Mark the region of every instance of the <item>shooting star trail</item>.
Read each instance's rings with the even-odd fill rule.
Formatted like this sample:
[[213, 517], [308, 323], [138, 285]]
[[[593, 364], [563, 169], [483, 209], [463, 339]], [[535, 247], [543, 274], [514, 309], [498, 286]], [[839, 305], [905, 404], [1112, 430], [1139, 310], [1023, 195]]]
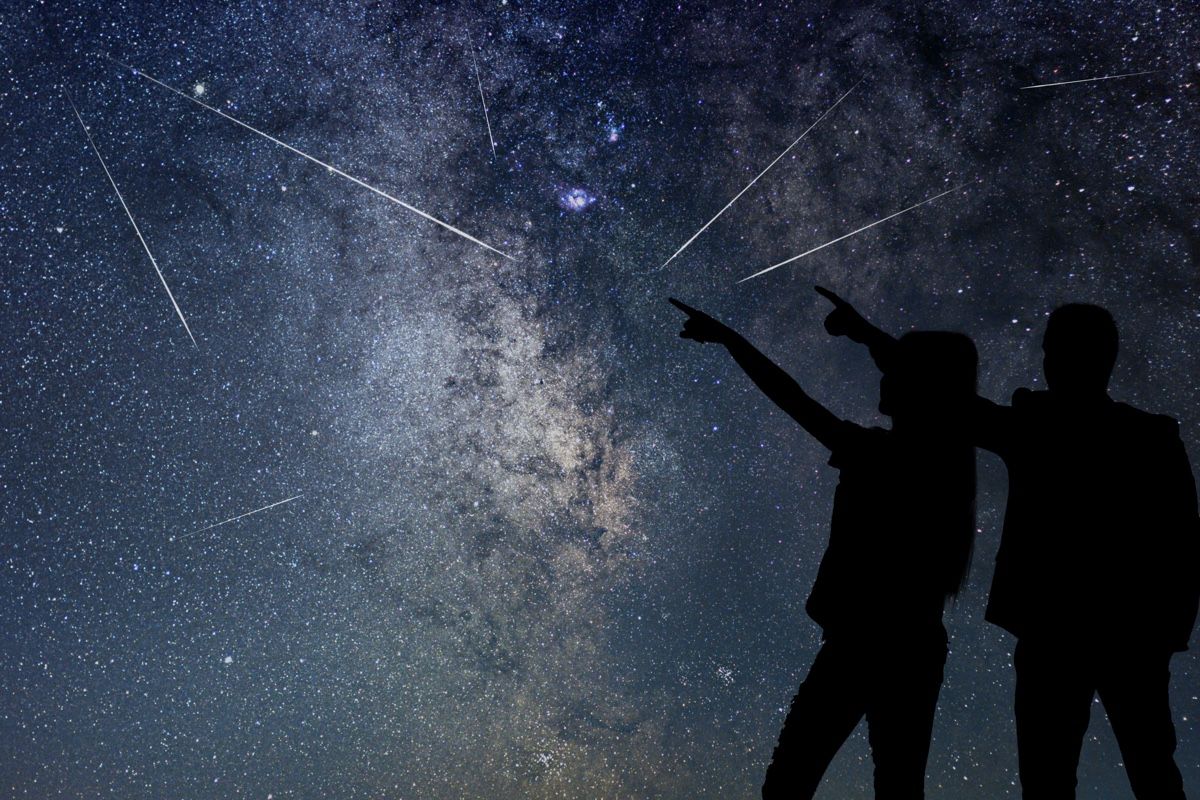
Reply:
[[467, 33], [470, 50], [483, 110], [493, 157], [495, 157], [496, 153], [495, 143], [490, 125], [490, 120], [485, 96], [483, 90], [472, 37], [468, 29]]
[[272, 508], [290, 502], [303, 496], [303, 494], [299, 494], [279, 501], [208, 526], [177, 537], [174, 536], [170, 537], [170, 541], [174, 541], [190, 537], [243, 518]]
[[1161, 71], [1162, 70], [1150, 70], [1114, 75], [1109, 75], [1091, 78], [1065, 81], [1026, 86], [1020, 87], [1020, 90], [1034, 89], [1073, 84], [1108, 80], [1150, 74]]
[[139, 69], [104, 56], [109, 61], [130, 70], [136, 75], [144, 78], [198, 105], [215, 113], [256, 134], [295, 153], [364, 188], [474, 243], [511, 260], [516, 260], [512, 256], [421, 210], [389, 194], [254, 127], [202, 101], [151, 76]]
[[727, 210], [768, 171], [805, 137], [852, 92], [864, 81], [861, 80], [839, 98], [823, 113], [795, 140], [786, 148], [719, 211], [690, 238], [660, 267], [655, 272], [660, 271], [666, 267]]
[[183, 314], [168, 284], [117, 185], [78, 110], [68, 93], [66, 98], [85, 133], [92, 150], [94, 151], [120, 202], [127, 215], [136, 234], [151, 262], [163, 286], [193, 345], [198, 348], [197, 343]]
[[963, 184], [926, 199], [909, 207], [878, 220], [812, 249], [771, 266], [740, 280], [736, 283], [741, 283], [760, 276], [777, 268], [798, 260], [866, 230], [887, 221], [963, 188], [969, 184]]

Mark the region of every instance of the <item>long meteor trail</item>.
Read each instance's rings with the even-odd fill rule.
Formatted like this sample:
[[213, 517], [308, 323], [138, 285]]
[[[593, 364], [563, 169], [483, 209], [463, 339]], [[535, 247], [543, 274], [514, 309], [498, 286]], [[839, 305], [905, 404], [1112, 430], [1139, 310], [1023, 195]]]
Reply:
[[480, 74], [472, 38], [468, 29], [468, 41], [469, 45], [476, 78], [486, 124], [493, 157], [495, 157], [496, 153], [495, 142], [492, 133], [486, 100], [483, 90]]
[[136, 234], [151, 262], [165, 290], [193, 345], [198, 348], [196, 341], [185, 318], [158, 265], [156, 260], [138, 226], [116, 183], [79, 112], [70, 96], [66, 95], [68, 101], [87, 138], [129, 219]]
[[421, 210], [383, 191], [260, 130], [202, 101], [153, 77], [141, 70], [105, 56], [107, 60], [131, 70], [135, 75], [142, 77], [206, 109], [211, 111], [260, 136], [295, 153], [364, 188], [474, 243], [511, 260], [516, 260], [512, 256]]
[[1033, 85], [1020, 87], [1020, 90], [1034, 89], [1073, 84], [1101, 81], [1149, 74], [1160, 71], [1158, 70], [1143, 71], [1114, 75], [1109, 75], [1097, 77]]
[[897, 217], [914, 209], [932, 202], [946, 195], [964, 188], [968, 183], [956, 187], [938, 194], [890, 215], [823, 244], [764, 269], [736, 282], [741, 283], [760, 276], [777, 268], [793, 262], [882, 223]]
[[861, 80], [839, 98], [823, 113], [795, 140], [786, 148], [756, 176], [715, 215], [690, 238], [656, 271], [660, 271], [666, 267], [727, 210], [768, 171], [805, 137], [852, 92], [863, 82]]
[[295, 500], [303, 496], [303, 494], [299, 494], [276, 502], [208, 526], [177, 537], [171, 537], [171, 541], [190, 537], [223, 525], [239, 520], [243, 518]]

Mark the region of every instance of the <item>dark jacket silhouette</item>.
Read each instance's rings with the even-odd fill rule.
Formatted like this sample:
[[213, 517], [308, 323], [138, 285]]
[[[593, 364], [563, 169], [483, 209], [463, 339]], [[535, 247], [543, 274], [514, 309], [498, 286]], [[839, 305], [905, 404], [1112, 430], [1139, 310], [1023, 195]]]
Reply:
[[1008, 467], [1010, 479], [1008, 502], [986, 618], [1018, 636], [1087, 642], [1118, 640], [1129, 646], [1170, 651], [1185, 650], [1196, 619], [1200, 586], [1196, 544], [1199, 537], [1195, 486], [1176, 420], [1101, 397], [1088, 404], [1067, 402], [1050, 392], [1016, 391], [1010, 408], [991, 406], [982, 413], [977, 444], [1000, 455]]
[[830, 464], [840, 470], [828, 545], [805, 609], [824, 631], [824, 643], [793, 700], [763, 785], [763, 798], [810, 799], [831, 760], [863, 717], [867, 717], [878, 798], [923, 798], [924, 773], [948, 643], [941, 620], [946, 598], [957, 592], [966, 574], [974, 529], [974, 450], [969, 441], [969, 410], [975, 396], [976, 353], [970, 340], [958, 333], [922, 332], [906, 335], [890, 349], [891, 362], [880, 386], [880, 411], [893, 418], [893, 429], [867, 428], [839, 419], [804, 393], [798, 383], [735, 332], [705, 314], [672, 299], [689, 316], [681, 337], [723, 344], [762, 391], [831, 451]]
[[[1183, 800], [1182, 779], [1173, 759], [1176, 740], [1168, 701], [1170, 653], [1186, 649], [1200, 603], [1200, 525], [1194, 480], [1175, 420], [1110, 400], [1106, 390], [1118, 349], [1117, 328], [1108, 312], [1096, 306], [1069, 303], [1050, 315], [1043, 343], [1048, 391], [1017, 390], [1010, 408], [979, 398], [975, 404], [973, 441], [1001, 456], [1009, 472], [1009, 496], [986, 618], [1018, 636], [1014, 659], [1017, 675], [1015, 711], [1022, 787], [1026, 800], [1068, 800], [1075, 797], [1076, 771], [1093, 699], [1098, 693], [1110, 719], [1137, 800]], [[894, 358], [895, 340], [867, 322], [840, 297], [818, 288], [834, 305], [826, 329], [867, 344], [882, 369]]]

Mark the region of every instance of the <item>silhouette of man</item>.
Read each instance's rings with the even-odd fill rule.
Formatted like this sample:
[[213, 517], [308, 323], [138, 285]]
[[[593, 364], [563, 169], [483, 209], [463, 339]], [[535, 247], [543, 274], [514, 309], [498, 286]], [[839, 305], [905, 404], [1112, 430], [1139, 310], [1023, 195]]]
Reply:
[[[1014, 660], [1017, 680], [1015, 706], [1020, 776], [1025, 800], [1074, 798], [1078, 762], [1094, 696], [1099, 693], [1113, 727], [1135, 797], [1139, 800], [1183, 800], [1182, 778], [1173, 758], [1176, 740], [1169, 704], [1169, 659], [1186, 648], [1200, 605], [1200, 523], [1193, 475], [1174, 418], [1147, 413], [1109, 398], [1107, 388], [1118, 350], [1118, 331], [1109, 312], [1094, 305], [1068, 304], [1051, 313], [1043, 340], [1046, 391], [1017, 390], [1009, 407], [978, 399], [975, 444], [1002, 456], [1009, 472], [1009, 496], [986, 618], [1017, 636]], [[877, 362], [886, 362], [896, 340], [871, 325], [834, 293], [818, 288], [835, 306], [825, 323], [828, 331], [867, 344]]]

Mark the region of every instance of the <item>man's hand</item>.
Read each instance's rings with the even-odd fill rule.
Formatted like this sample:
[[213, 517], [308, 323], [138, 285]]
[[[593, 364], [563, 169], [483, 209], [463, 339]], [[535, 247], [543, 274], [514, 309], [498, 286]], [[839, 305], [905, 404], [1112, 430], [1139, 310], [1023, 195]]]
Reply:
[[669, 302], [688, 316], [680, 333], [680, 337], [703, 343], [719, 343], [723, 344], [729, 341], [733, 333], [732, 329], [705, 313], [689, 306], [673, 298], [669, 298]]
[[821, 286], [815, 286], [815, 291], [830, 301], [834, 307], [824, 320], [824, 326], [828, 333], [834, 336], [847, 336], [859, 342], [864, 334], [870, 327], [866, 320], [846, 301], [835, 293]]

